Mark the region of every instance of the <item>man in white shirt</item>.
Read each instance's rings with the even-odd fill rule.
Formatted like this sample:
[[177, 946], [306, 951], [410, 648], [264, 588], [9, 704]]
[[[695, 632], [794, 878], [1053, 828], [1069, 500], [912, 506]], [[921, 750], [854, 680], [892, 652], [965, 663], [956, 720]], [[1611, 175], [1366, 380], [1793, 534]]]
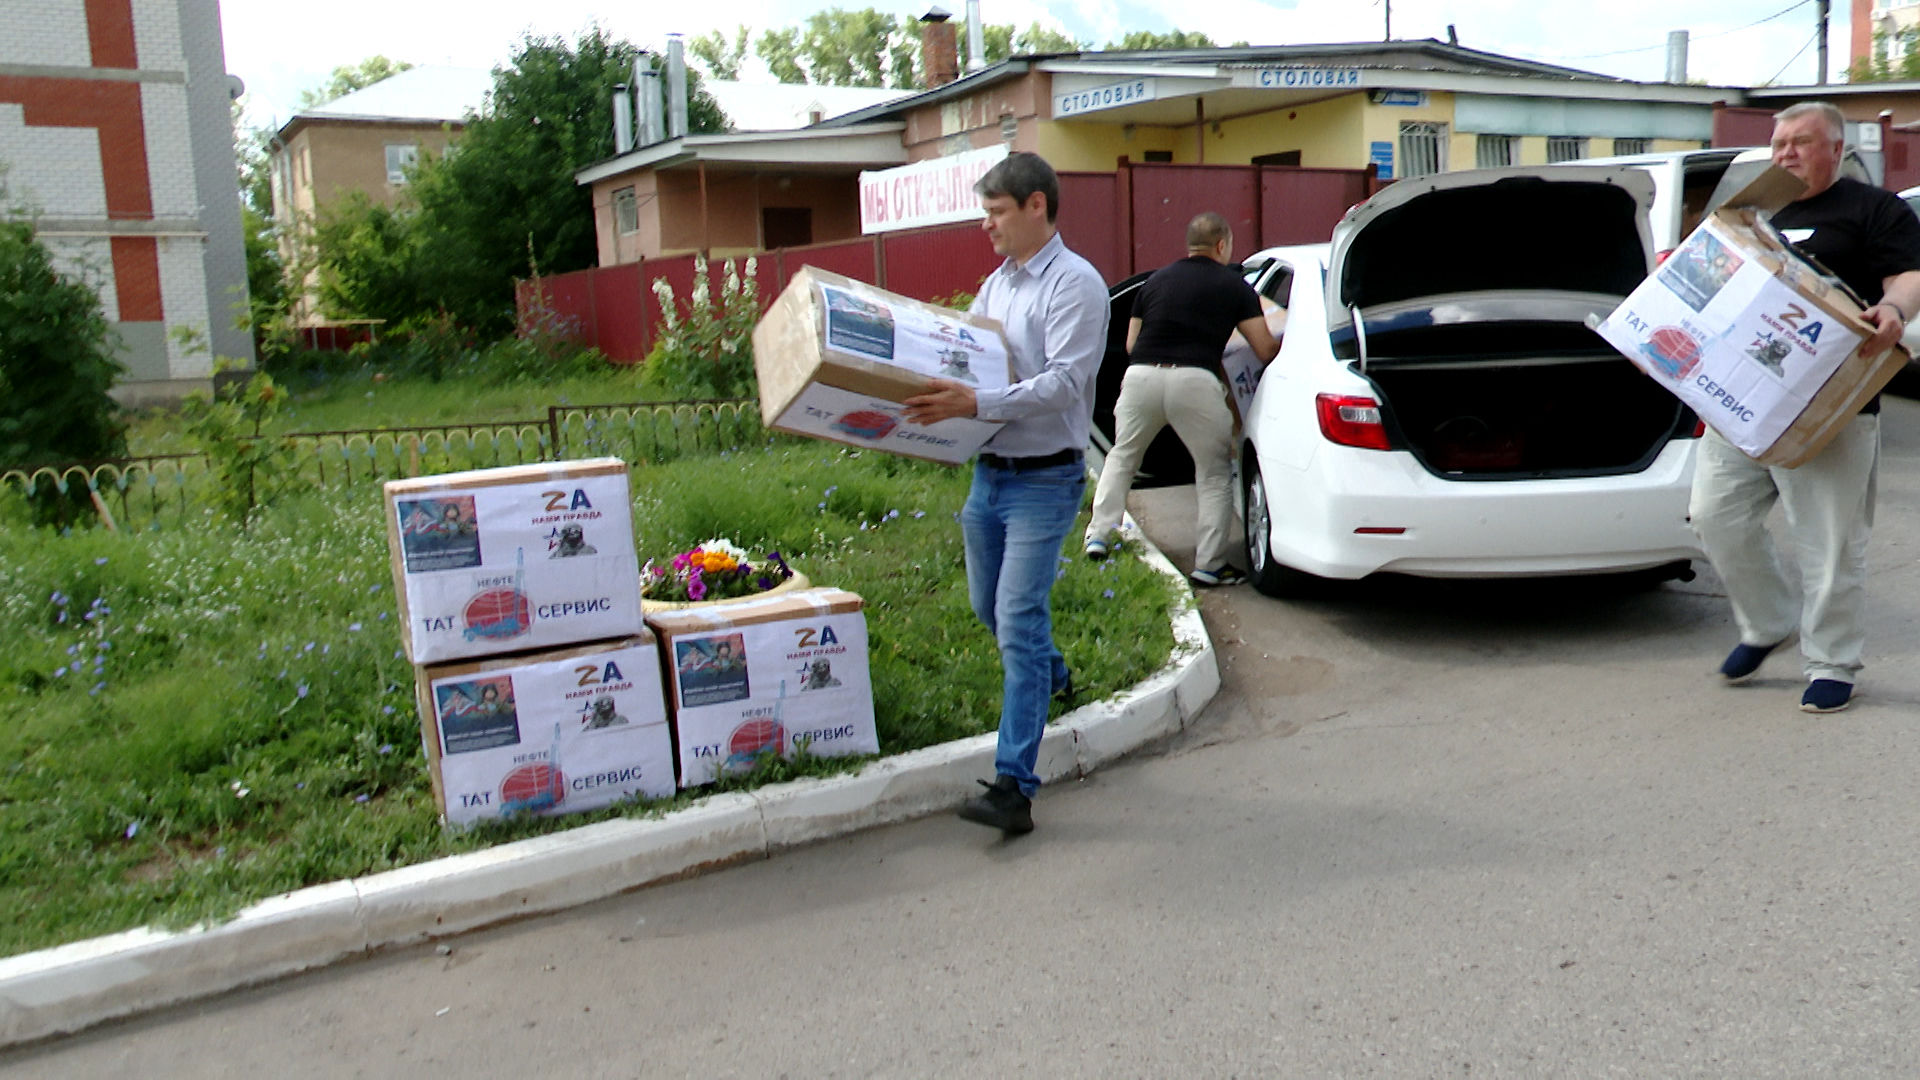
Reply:
[[1002, 423], [976, 460], [971, 492], [961, 515], [973, 611], [998, 639], [1003, 665], [1003, 698], [995, 779], [959, 811], [962, 817], [1015, 835], [1032, 831], [1031, 799], [1039, 784], [1034, 768], [1051, 698], [1072, 696], [1071, 674], [1051, 635], [1050, 593], [1063, 547], [1085, 492], [1083, 452], [1088, 440], [1095, 377], [1106, 346], [1109, 312], [1106, 284], [1088, 261], [1066, 248], [1056, 230], [1059, 178], [1041, 157], [1025, 152], [1012, 154], [975, 183], [986, 217], [982, 227], [1004, 263], [985, 280], [970, 310], [1002, 322], [1010, 345], [1014, 382], [1002, 389], [980, 389], [936, 378], [929, 392], [906, 400], [907, 418], [918, 425], [963, 416]]

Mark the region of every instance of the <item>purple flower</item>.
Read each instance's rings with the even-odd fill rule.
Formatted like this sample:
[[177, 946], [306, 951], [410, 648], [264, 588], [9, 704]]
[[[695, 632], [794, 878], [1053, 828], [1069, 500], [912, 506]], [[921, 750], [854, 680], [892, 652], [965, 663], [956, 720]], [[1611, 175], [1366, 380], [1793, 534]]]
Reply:
[[95, 566], [104, 565], [109, 561], [107, 557], [99, 557], [94, 560]]
[[392, 753], [394, 746], [390, 744], [384, 744], [378, 749], [378, 753], [383, 755]]
[[298, 698], [303, 699], [307, 697], [309, 693], [309, 685], [303, 682], [298, 684], [296, 690]]
[[363, 804], [366, 803], [370, 800], [370, 795], [363, 793], [356, 796], [354, 802]]
[[707, 587], [701, 575], [696, 571], [689, 577], [687, 588], [689, 599], [695, 601], [703, 599], [707, 593]]
[[140, 822], [136, 820], [129, 823], [126, 827], [124, 833], [125, 839], [133, 839], [139, 830]]
[[363, 624], [359, 622], [352, 622], [347, 628], [349, 632], [358, 632], [363, 629]]
[[53, 678], [59, 678], [64, 677], [68, 670], [67, 666], [62, 665], [53, 672]]
[[1103, 597], [1107, 599], [1113, 599], [1116, 595], [1114, 589], [1107, 589], [1103, 591]]
[[392, 715], [395, 711], [394, 706], [390, 705], [383, 706], [383, 713], [386, 715]]

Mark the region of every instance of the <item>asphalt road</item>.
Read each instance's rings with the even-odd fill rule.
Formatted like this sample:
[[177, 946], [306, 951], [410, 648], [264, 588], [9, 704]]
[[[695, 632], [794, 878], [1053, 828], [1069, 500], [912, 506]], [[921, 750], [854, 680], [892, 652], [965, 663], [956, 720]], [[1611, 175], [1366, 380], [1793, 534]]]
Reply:
[[[6, 1076], [915, 1076], [1010, 1073], [1062, 1076], [1910, 1076], [1920, 1072], [1920, 788], [1920, 406], [1890, 398], [1879, 519], [1871, 555], [1870, 662], [1854, 709], [1823, 719], [1799, 713], [1797, 660], [1777, 656], [1749, 686], [1722, 687], [1709, 675], [1734, 638], [1714, 576], [1642, 591], [1592, 581], [1490, 586], [1379, 581], [1310, 603], [1276, 603], [1242, 587], [1202, 597], [1224, 666], [1225, 690], [1185, 735], [1075, 785], [1042, 792], [1035, 835], [1009, 842], [945, 815], [861, 834], [550, 917], [391, 954], [1, 1055]], [[1180, 566], [1192, 555], [1190, 488], [1136, 494], [1135, 510]]]

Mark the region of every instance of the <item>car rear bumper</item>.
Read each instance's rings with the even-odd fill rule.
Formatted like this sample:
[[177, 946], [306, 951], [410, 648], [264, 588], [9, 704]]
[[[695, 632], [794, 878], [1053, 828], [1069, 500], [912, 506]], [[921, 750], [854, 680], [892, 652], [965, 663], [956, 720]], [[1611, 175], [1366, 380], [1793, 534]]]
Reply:
[[1531, 576], [1630, 571], [1703, 556], [1687, 517], [1696, 440], [1673, 440], [1647, 469], [1631, 475], [1506, 481], [1449, 481], [1427, 471], [1408, 453], [1323, 445], [1304, 471], [1262, 467], [1273, 512], [1273, 554], [1283, 564], [1324, 577], [1351, 579], [1382, 571], [1437, 577]]

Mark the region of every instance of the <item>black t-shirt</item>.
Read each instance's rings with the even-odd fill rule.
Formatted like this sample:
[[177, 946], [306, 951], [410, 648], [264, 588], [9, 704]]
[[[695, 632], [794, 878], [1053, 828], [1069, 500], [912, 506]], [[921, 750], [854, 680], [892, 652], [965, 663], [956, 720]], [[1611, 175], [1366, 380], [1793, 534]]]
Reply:
[[1132, 363], [1175, 364], [1217, 370], [1229, 336], [1241, 321], [1262, 315], [1260, 299], [1236, 267], [1223, 265], [1205, 256], [1190, 256], [1154, 272], [1140, 289], [1130, 316], [1144, 321], [1129, 358]]
[[[1910, 270], [1920, 270], [1920, 217], [1896, 194], [1843, 176], [1821, 194], [1786, 205], [1769, 219], [1801, 251], [1838, 277], [1870, 306], [1882, 300], [1884, 278]], [[1879, 412], [1878, 395], [1862, 411], [1867, 414]]]

